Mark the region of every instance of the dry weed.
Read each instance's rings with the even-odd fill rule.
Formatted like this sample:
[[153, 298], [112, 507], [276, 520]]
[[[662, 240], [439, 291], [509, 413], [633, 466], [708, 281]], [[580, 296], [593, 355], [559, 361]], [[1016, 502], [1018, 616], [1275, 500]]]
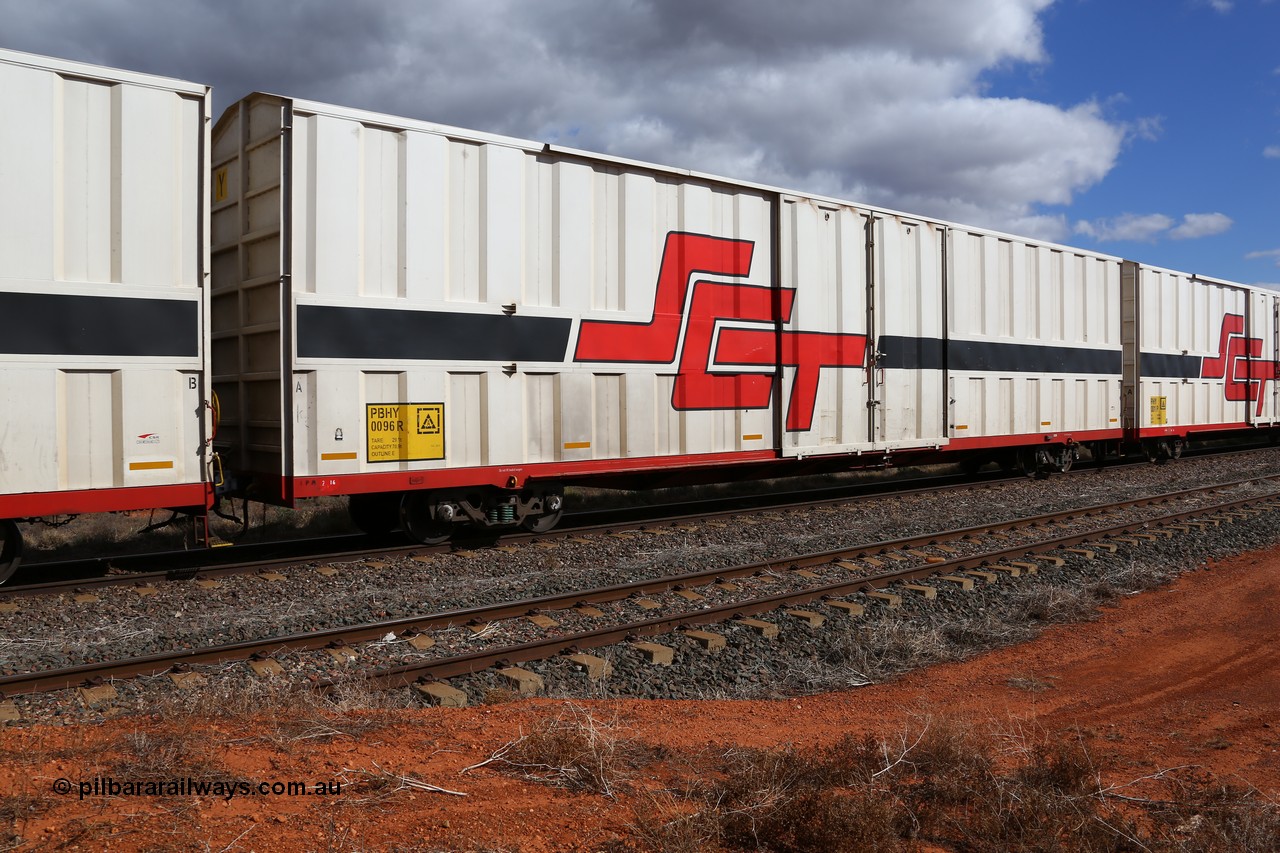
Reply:
[[1039, 693], [1055, 689], [1055, 685], [1049, 680], [1030, 674], [1016, 674], [1009, 677], [1006, 683], [1012, 688], [1033, 693]]
[[569, 703], [563, 712], [554, 719], [540, 723], [539, 727], [505, 744], [485, 761], [462, 770], [466, 772], [488, 764], [496, 764], [517, 771], [523, 776], [574, 790], [584, 790], [615, 797], [625, 786], [632, 773], [646, 758], [646, 749], [634, 740], [624, 737], [617, 721], [599, 721], [586, 709]]
[[[661, 851], [665, 853], [700, 853], [721, 846], [720, 827], [712, 810], [690, 806], [694, 798], [688, 795], [678, 797], [670, 792], [650, 792], [646, 791], [632, 807], [632, 821], [628, 826], [641, 849]], [[637, 848], [622, 842], [612, 845], [618, 853], [626, 853]]]
[[[703, 763], [683, 797], [653, 796], [638, 805], [632, 827], [638, 840], [654, 850], [741, 849], [780, 851], [825, 850], [899, 850], [921, 841], [940, 849], [972, 851], [1084, 851], [1088, 852], [1280, 850], [1280, 806], [1251, 789], [1227, 786], [1181, 767], [1123, 785], [1103, 787], [1101, 771], [1081, 732], [1053, 738], [1040, 732], [981, 730], [954, 720], [924, 720], [916, 734], [887, 739], [847, 737], [833, 746], [807, 749], [737, 750], [724, 754], [712, 768]], [[1164, 784], [1163, 798], [1139, 796], [1155, 784]]]

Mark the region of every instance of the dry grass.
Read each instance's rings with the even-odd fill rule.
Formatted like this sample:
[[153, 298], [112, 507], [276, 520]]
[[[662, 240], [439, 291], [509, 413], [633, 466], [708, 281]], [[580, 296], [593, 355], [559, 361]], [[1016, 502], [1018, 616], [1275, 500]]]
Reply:
[[616, 720], [600, 721], [588, 710], [571, 703], [556, 718], [543, 722], [536, 728], [505, 744], [488, 759], [462, 772], [491, 764], [516, 772], [524, 777], [573, 790], [588, 791], [614, 797], [625, 788], [634, 770], [647, 760], [650, 754], [640, 743], [627, 737]]
[[49, 809], [51, 804], [46, 791], [35, 790], [33, 786], [27, 785], [21, 790], [0, 796], [0, 851], [7, 851], [17, 849], [22, 845], [22, 830], [30, 820], [38, 817]]
[[[875, 611], [831, 635], [831, 643], [823, 657], [792, 667], [773, 682], [784, 692], [811, 692], [860, 686], [886, 681], [901, 674], [935, 664], [965, 659], [976, 653], [1029, 640], [1047, 625], [1089, 621], [1098, 617], [1099, 608], [1125, 594], [1167, 582], [1177, 570], [1131, 563], [1111, 568], [1104, 577], [1079, 585], [1062, 585], [1050, 578], [1028, 577], [992, 607], [939, 614], [917, 614], [907, 620], [899, 614]], [[1052, 687], [1032, 680], [1010, 680], [1010, 686], [1035, 692]]]
[[804, 851], [909, 850], [923, 844], [939, 849], [992, 853], [1007, 851], [1084, 851], [1091, 852], [1280, 850], [1280, 806], [1251, 789], [1225, 785], [1195, 769], [1169, 770], [1120, 785], [1104, 785], [1104, 772], [1089, 746], [1087, 732], [1054, 737], [1022, 731], [979, 730], [958, 721], [924, 721], [914, 733], [890, 739], [848, 736], [832, 746], [805, 749], [733, 750], [694, 769], [686, 791], [647, 795], [637, 803], [631, 829], [636, 849], [668, 851], [719, 850]]
[[1055, 689], [1055, 685], [1050, 681], [1031, 674], [1014, 674], [1008, 678], [1007, 683], [1011, 688], [1033, 693], [1039, 693]]
[[154, 731], [136, 730], [119, 735], [108, 747], [110, 754], [102, 775], [122, 780], [157, 780], [182, 778], [203, 779], [222, 779], [228, 775], [226, 766], [217, 754], [219, 747], [199, 732]]

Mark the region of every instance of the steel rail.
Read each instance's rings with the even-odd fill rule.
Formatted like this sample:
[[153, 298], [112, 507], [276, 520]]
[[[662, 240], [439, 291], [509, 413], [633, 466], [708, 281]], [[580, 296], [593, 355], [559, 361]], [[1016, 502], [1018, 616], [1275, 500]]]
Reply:
[[[990, 472], [981, 479], [967, 478], [958, 483], [956, 474], [898, 480], [888, 484], [857, 484], [836, 489], [841, 493], [833, 497], [762, 503], [756, 501], [774, 496], [756, 495], [726, 499], [735, 504], [732, 508], [687, 512], [692, 507], [726, 503], [724, 498], [659, 505], [660, 515], [641, 515], [633, 520], [596, 522], [590, 520], [601, 515], [650, 511], [655, 507], [630, 507], [617, 510], [594, 510], [576, 514], [590, 523], [572, 524], [540, 534], [522, 532], [494, 537], [475, 537], [437, 546], [406, 544], [341, 551], [296, 553], [278, 557], [218, 564], [200, 563], [173, 569], [94, 576], [0, 586], [0, 601], [23, 597], [55, 595], [73, 591], [164, 582], [178, 582], [236, 576], [293, 567], [312, 562], [334, 563], [353, 562], [368, 558], [388, 558], [443, 554], [463, 549], [565, 539], [585, 534], [638, 530], [734, 516], [751, 511], [778, 511], [852, 503], [888, 496], [910, 496], [972, 488], [988, 488], [1025, 480], [1024, 476]], [[25, 564], [23, 571], [73, 571], [75, 566], [105, 565], [109, 570], [120, 571], [134, 560], [189, 559], [192, 552], [186, 551], [62, 563]], [[351, 535], [308, 540], [261, 543], [263, 548], [310, 545], [330, 539], [351, 540]], [[1253, 448], [1224, 451], [1199, 451], [1197, 455], [1230, 455], [1257, 452], [1270, 448]], [[1068, 476], [1097, 472], [1100, 466], [1092, 465], [1074, 467]], [[1140, 458], [1109, 463], [1106, 467], [1147, 463]], [[204, 552], [214, 557], [227, 552], [223, 548]], [[804, 492], [793, 492], [782, 496], [789, 499]], [[834, 491], [825, 488], [812, 490], [818, 493]], [[894, 488], [909, 483], [913, 488]], [[671, 516], [670, 510], [684, 513]]]
[[[566, 610], [582, 604], [618, 601], [636, 595], [657, 594], [683, 586], [709, 584], [721, 579], [743, 578], [767, 572], [860, 559], [890, 552], [1076, 519], [1084, 519], [1110, 512], [1156, 505], [1195, 495], [1206, 495], [1246, 483], [1280, 479], [1277, 475], [1194, 489], [1181, 490], [1126, 501], [1043, 514], [1027, 518], [841, 548], [796, 557], [700, 571], [518, 601], [265, 639], [143, 656], [121, 661], [96, 662], [41, 672], [0, 677], [0, 693], [11, 695], [51, 691], [79, 686], [94, 679], [127, 678], [164, 673], [179, 664], [195, 665], [242, 659], [286, 651], [312, 651], [340, 643], [352, 644], [382, 638], [389, 633], [422, 632], [471, 623], [500, 621], [543, 611]], [[1168, 523], [1175, 519], [1217, 512], [1261, 499], [1252, 497], [1046, 540], [1041, 543], [1022, 543], [1001, 550], [883, 573], [865, 575], [840, 584], [811, 586], [808, 591], [773, 596], [759, 601], [811, 600], [844, 588], [866, 588], [980, 566], [985, 563], [1062, 547], [1097, 538]], [[649, 623], [698, 620], [698, 614], [749, 608], [751, 602], [740, 603], [632, 625], [632, 634], [648, 629]], [[582, 645], [598, 632], [566, 638], [565, 645]]]
[[[361, 682], [375, 688], [388, 689], [464, 675], [493, 667], [546, 659], [570, 652], [616, 644], [628, 639], [663, 634], [671, 631], [767, 613], [783, 606], [792, 606], [886, 588], [896, 584], [961, 571], [974, 570], [1012, 560], [1018, 557], [1071, 547], [1099, 538], [1137, 531], [1150, 526], [1148, 521], [1113, 526], [1104, 530], [1075, 534], [924, 566], [860, 577], [852, 580], [815, 586], [805, 590], [774, 595], [594, 630], [394, 667], [361, 675]], [[1206, 507], [1168, 515], [1160, 520], [1162, 525], [1235, 508], [1258, 500], [1256, 496], [1211, 507]], [[331, 679], [316, 684], [317, 689], [330, 691], [349, 679]]]
[[[322, 553], [309, 553], [234, 563], [60, 580], [0, 587], [0, 600], [31, 596], [57, 595], [70, 591], [161, 582], [177, 582], [243, 575], [319, 562], [328, 563], [354, 562], [366, 558], [414, 557], [429, 554], [443, 554], [498, 544], [515, 545], [538, 541], [554, 541], [583, 535], [648, 529], [734, 516], [757, 511], [779, 511], [857, 502], [889, 496], [906, 496], [942, 492], [956, 489], [986, 487], [1021, 481], [1023, 477], [995, 477], [977, 481], [951, 482], [955, 475], [930, 479], [944, 482], [940, 485], [924, 485], [909, 489], [875, 491], [787, 503], [776, 503], [675, 515], [647, 515], [632, 520], [585, 524], [572, 524], [544, 533], [523, 532], [495, 537], [478, 537], [435, 546], [408, 544]], [[680, 511], [694, 505], [724, 502], [701, 501], [667, 505]], [[599, 510], [579, 514], [585, 518], [600, 515]], [[638, 508], [626, 508], [628, 513]], [[147, 554], [149, 560], [158, 558]]]

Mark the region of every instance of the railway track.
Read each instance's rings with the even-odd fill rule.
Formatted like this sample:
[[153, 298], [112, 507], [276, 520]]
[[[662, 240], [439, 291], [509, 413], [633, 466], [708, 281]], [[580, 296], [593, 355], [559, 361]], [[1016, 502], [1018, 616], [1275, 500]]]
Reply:
[[[538, 541], [548, 542], [583, 536], [667, 526], [733, 516], [759, 509], [776, 510], [825, 506], [873, 499], [889, 494], [910, 495], [966, 488], [980, 488], [1022, 479], [1018, 476], [994, 474], [976, 479], [972, 476], [948, 475], [911, 480], [911, 488], [896, 488], [892, 485], [816, 490], [733, 500], [702, 500], [614, 510], [598, 510], [567, 516], [563, 526], [545, 533], [514, 532], [500, 537], [461, 538], [450, 544], [428, 546], [399, 539], [392, 545], [370, 545], [368, 536], [341, 536], [303, 542], [301, 550], [289, 549], [282, 555], [215, 563], [193, 561], [190, 556], [198, 552], [177, 552], [161, 555], [146, 555], [137, 562], [176, 560], [186, 565], [158, 570], [128, 571], [128, 559], [81, 561], [74, 564], [47, 564], [47, 571], [72, 575], [52, 581], [18, 581], [0, 587], [0, 601], [19, 597], [51, 595], [115, 586], [203, 580], [277, 570], [311, 562], [349, 562], [377, 558], [415, 557], [499, 545], [516, 546]], [[263, 550], [281, 550], [284, 543], [271, 543], [264, 549], [249, 547], [251, 553]], [[82, 565], [112, 574], [81, 575]], [[216, 558], [236, 553], [230, 548], [211, 553]]]
[[[359, 661], [358, 644], [394, 636], [420, 658], [409, 663], [361, 668], [362, 678], [384, 689], [417, 683], [437, 697], [457, 698], [439, 684], [442, 680], [499, 665], [523, 689], [530, 675], [515, 664], [733, 620], [763, 632], [777, 631], [777, 624], [753, 618], [783, 608], [786, 618], [818, 623], [839, 614], [856, 615], [868, 607], [897, 605], [902, 595], [934, 596], [939, 585], [963, 589], [1061, 564], [1067, 556], [1092, 558], [1095, 551], [1114, 551], [1120, 544], [1188, 532], [1192, 529], [1245, 519], [1280, 507], [1279, 475], [1046, 514], [1019, 520], [945, 531], [764, 562], [693, 572], [584, 591], [314, 632], [0, 678], [0, 691], [12, 695], [74, 688], [106, 691], [114, 680], [168, 672], [178, 683], [200, 676], [189, 667], [216, 662], [251, 660], [257, 670], [280, 670], [274, 656], [325, 649], [338, 660]], [[711, 646], [717, 642], [714, 633], [690, 635]], [[333, 689], [341, 679], [321, 680], [321, 689]], [[823, 612], [799, 609], [819, 601]]]
[[[329, 563], [418, 556], [499, 545], [519, 546], [534, 541], [556, 541], [582, 536], [666, 526], [735, 516], [749, 511], [821, 507], [892, 495], [901, 496], [998, 485], [1023, 480], [1021, 475], [991, 472], [978, 475], [951, 474], [819, 489], [590, 511], [569, 515], [558, 529], [543, 533], [516, 532], [501, 536], [462, 538], [449, 544], [428, 547], [397, 536], [394, 542], [373, 542], [366, 536], [338, 536], [290, 542], [274, 542], [199, 551], [185, 551], [27, 565], [7, 584], [0, 586], [0, 601], [29, 596], [48, 596], [120, 586], [146, 586], [157, 583], [197, 581], [269, 572], [318, 561]], [[1194, 455], [1242, 454], [1266, 452], [1266, 448], [1199, 449]], [[1099, 469], [1084, 464], [1064, 476], [1084, 476]], [[1136, 457], [1122, 462], [1112, 462], [1108, 467], [1148, 464]], [[40, 579], [53, 574], [54, 580]]]

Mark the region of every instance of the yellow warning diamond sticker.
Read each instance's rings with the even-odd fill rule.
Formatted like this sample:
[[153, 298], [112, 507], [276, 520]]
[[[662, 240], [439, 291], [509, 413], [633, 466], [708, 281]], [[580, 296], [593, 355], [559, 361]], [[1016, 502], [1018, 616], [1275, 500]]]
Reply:
[[380, 403], [366, 405], [367, 421], [367, 461], [371, 463], [434, 460], [445, 459], [444, 430], [444, 407], [442, 403]]

